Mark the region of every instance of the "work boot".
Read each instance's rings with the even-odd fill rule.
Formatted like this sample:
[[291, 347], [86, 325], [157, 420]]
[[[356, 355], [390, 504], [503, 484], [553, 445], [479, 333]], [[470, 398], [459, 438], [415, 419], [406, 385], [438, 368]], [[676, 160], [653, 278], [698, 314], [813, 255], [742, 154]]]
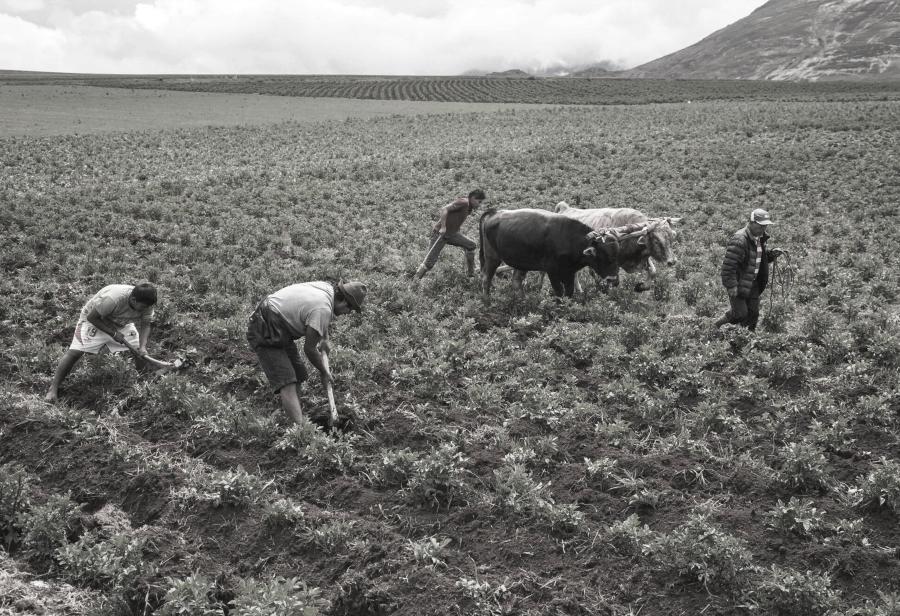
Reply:
[[473, 277], [475, 273], [475, 255], [473, 251], [466, 251], [465, 256], [465, 268], [467, 277]]

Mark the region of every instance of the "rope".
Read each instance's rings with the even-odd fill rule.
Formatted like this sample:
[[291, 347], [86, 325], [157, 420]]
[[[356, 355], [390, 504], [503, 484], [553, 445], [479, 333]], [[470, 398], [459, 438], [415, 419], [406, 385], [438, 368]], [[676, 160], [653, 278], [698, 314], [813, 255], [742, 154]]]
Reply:
[[782, 251], [776, 260], [771, 263], [769, 279], [770, 294], [769, 295], [769, 310], [771, 310], [777, 294], [779, 301], [785, 301], [791, 292], [797, 272], [797, 268], [791, 262], [790, 254], [786, 251]]

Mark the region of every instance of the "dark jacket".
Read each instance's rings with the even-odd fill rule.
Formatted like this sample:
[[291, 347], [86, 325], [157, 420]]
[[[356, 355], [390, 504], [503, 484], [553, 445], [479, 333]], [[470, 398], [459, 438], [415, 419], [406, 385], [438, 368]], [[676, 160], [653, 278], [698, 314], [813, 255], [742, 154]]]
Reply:
[[769, 274], [769, 263], [772, 259], [770, 254], [766, 247], [769, 236], [764, 232], [760, 241], [763, 254], [758, 273], [754, 276], [755, 261], [757, 256], [755, 241], [746, 226], [733, 235], [728, 242], [721, 269], [721, 277], [723, 286], [727, 289], [737, 287], [739, 297], [749, 297], [755, 283], [758, 287], [760, 293], [766, 288]]

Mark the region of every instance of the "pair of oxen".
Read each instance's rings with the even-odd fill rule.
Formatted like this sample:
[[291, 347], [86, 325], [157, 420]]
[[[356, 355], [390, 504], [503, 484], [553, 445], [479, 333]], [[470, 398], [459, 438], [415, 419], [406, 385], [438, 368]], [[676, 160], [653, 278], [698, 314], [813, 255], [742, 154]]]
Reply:
[[569, 207], [565, 202], [560, 202], [553, 212], [539, 209], [489, 210], [482, 215], [479, 224], [482, 289], [485, 299], [489, 298], [494, 275], [502, 263], [513, 270], [513, 284], [518, 292], [528, 271], [546, 272], [555, 295], [572, 296], [577, 286], [576, 274], [581, 268], [590, 267], [602, 285], [617, 286], [620, 267], [627, 272], [644, 270], [647, 278], [635, 287], [640, 291], [648, 289], [657, 272], [656, 263], [672, 265], [678, 261], [672, 249], [676, 234], [675, 225], [681, 218], [649, 218], [638, 210], [627, 208], [582, 209]]

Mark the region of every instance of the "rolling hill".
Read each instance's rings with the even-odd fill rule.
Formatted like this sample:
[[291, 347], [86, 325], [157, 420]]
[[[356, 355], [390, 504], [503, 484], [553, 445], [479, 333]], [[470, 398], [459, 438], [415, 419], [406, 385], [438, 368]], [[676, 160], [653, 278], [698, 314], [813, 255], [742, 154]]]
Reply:
[[620, 74], [627, 77], [693, 79], [816, 80], [852, 79], [900, 79], [900, 0], [770, 0], [748, 16], [714, 33], [693, 45]]

